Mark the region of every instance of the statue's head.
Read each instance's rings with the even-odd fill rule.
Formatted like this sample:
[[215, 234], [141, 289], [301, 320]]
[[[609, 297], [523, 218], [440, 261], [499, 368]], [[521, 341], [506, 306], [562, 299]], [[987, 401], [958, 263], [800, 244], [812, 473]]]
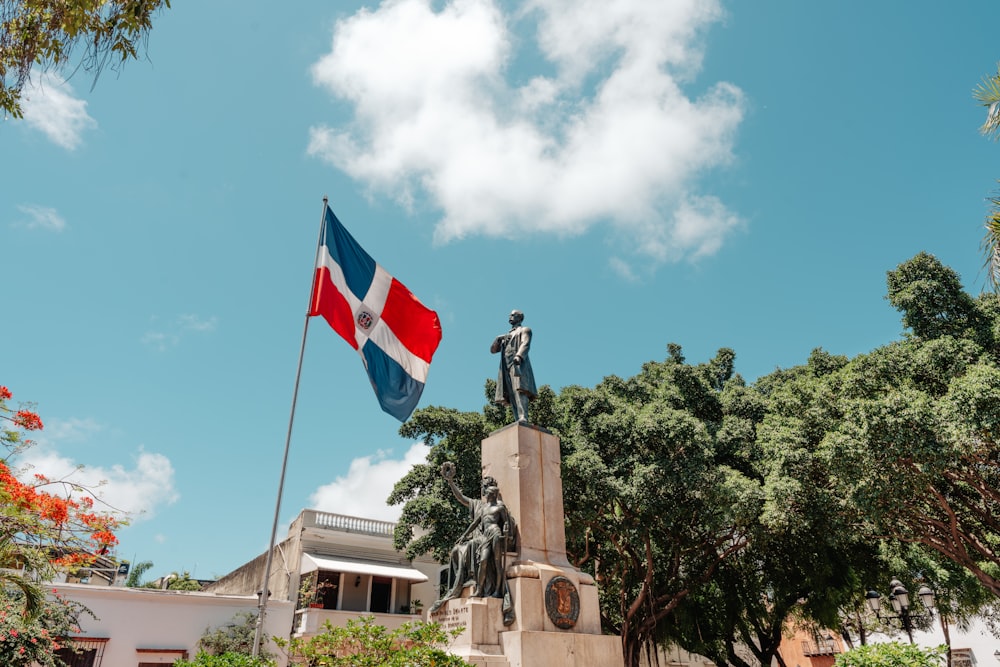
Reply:
[[498, 493], [498, 486], [496, 480], [491, 476], [486, 476], [482, 478], [481, 491], [483, 497], [488, 496], [491, 490]]
[[515, 309], [511, 313], [509, 319], [510, 324], [517, 326], [523, 322], [524, 316], [523, 312]]

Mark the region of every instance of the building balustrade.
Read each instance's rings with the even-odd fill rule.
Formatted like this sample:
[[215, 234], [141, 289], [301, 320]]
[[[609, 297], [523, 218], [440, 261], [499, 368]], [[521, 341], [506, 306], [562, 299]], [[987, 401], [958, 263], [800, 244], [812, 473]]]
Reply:
[[358, 533], [377, 536], [385, 536], [392, 537], [396, 524], [392, 522], [350, 516], [333, 513], [311, 511], [307, 511], [305, 519], [307, 526]]

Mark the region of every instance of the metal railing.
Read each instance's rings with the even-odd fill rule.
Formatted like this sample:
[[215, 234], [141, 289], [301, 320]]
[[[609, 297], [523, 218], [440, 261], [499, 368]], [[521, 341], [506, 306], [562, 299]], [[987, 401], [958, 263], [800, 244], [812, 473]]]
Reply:
[[802, 641], [801, 644], [803, 655], [807, 657], [812, 656], [836, 654], [841, 652], [840, 643], [833, 639], [827, 639], [816, 641]]

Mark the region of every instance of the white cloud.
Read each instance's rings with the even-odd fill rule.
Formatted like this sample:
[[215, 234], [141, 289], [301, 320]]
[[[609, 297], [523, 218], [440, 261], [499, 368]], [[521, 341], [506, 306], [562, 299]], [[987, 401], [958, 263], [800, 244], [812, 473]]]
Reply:
[[[192, 314], [182, 314], [166, 325], [166, 330], [152, 330], [145, 332], [141, 338], [143, 344], [162, 352], [179, 344], [184, 334], [191, 333], [213, 333], [218, 327], [218, 318], [214, 316], [205, 318]], [[154, 316], [153, 321], [159, 320]]]
[[197, 315], [191, 314], [183, 314], [178, 317], [177, 324], [179, 328], [186, 331], [209, 332], [215, 331], [218, 323], [218, 318], [214, 316], [206, 319], [203, 319]]
[[46, 420], [43, 441], [48, 442], [75, 442], [84, 441], [103, 430], [103, 426], [92, 418], [71, 418], [67, 419], [58, 419]]
[[70, 84], [56, 77], [45, 75], [33, 79], [24, 88], [22, 100], [23, 119], [31, 126], [43, 132], [51, 141], [68, 150], [74, 150], [81, 144], [83, 131], [97, 127], [97, 122], [86, 112], [87, 102], [74, 97], [74, 92]]
[[180, 340], [176, 334], [169, 334], [164, 332], [154, 331], [148, 331], [143, 334], [141, 341], [143, 344], [162, 352], [171, 347], [175, 346]]
[[28, 216], [28, 219], [13, 223], [17, 226], [24, 227], [30, 229], [40, 229], [49, 231], [60, 232], [66, 228], [67, 224], [57, 210], [53, 208], [30, 204], [24, 204], [17, 207], [20, 212]]
[[[434, 236], [444, 242], [475, 234], [512, 237], [536, 233], [577, 234], [607, 220], [634, 251], [656, 263], [713, 254], [739, 219], [717, 199], [697, 191], [699, 175], [732, 161], [733, 136], [743, 117], [743, 92], [729, 83], [719, 83], [690, 98], [681, 87], [701, 68], [703, 30], [723, 16], [718, 2], [702, 0], [526, 0], [509, 15], [496, 0], [387, 0], [374, 10], [365, 9], [335, 24], [331, 51], [313, 65], [314, 82], [355, 106], [351, 125], [311, 127], [309, 151], [374, 189], [390, 193], [408, 206], [423, 195], [444, 212]], [[511, 64], [531, 40], [545, 59], [527, 78]], [[536, 35], [518, 34], [518, 27], [537, 25]]]
[[386, 500], [396, 482], [400, 479], [416, 464], [425, 462], [430, 448], [420, 443], [414, 443], [401, 460], [388, 458], [386, 451], [374, 456], [354, 458], [345, 477], [338, 477], [332, 482], [318, 488], [310, 498], [310, 507], [317, 510], [388, 521], [398, 521], [402, 506], [387, 506]]
[[628, 282], [638, 282], [639, 279], [634, 268], [630, 263], [619, 257], [611, 257], [609, 260], [609, 265], [613, 271]]
[[132, 522], [152, 518], [159, 507], [174, 503], [179, 497], [174, 485], [174, 469], [169, 459], [164, 455], [146, 452], [140, 449], [130, 469], [118, 463], [108, 468], [97, 466], [84, 466], [60, 454], [50, 443], [41, 440], [37, 446], [26, 451], [18, 458], [19, 466], [27, 468], [25, 475], [42, 474], [53, 480], [63, 480], [92, 489], [97, 497], [113, 509], [128, 513]]

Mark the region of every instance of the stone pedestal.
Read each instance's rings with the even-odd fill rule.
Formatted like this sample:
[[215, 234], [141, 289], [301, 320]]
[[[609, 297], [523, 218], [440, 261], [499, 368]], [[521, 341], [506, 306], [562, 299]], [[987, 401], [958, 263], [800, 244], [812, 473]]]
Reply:
[[518, 523], [519, 539], [519, 560], [570, 567], [566, 557], [565, 532], [559, 440], [549, 432], [533, 426], [514, 424], [494, 432], [482, 442], [482, 475], [495, 477], [503, 500], [511, 514]]
[[567, 560], [559, 440], [546, 430], [528, 425], [514, 424], [492, 433], [482, 444], [482, 475], [496, 478], [501, 497], [518, 526], [519, 551], [517, 557], [510, 556], [506, 571], [515, 611], [515, 621], [510, 627], [503, 627], [500, 599], [467, 597], [468, 588], [459, 599], [450, 600], [430, 618], [452, 629], [463, 625], [465, 629], [449, 650], [475, 665], [505, 665], [509, 667], [550, 667], [554, 665], [572, 665], [576, 667], [611, 667], [624, 664], [620, 637], [601, 634], [598, 592], [593, 578], [571, 566]]

